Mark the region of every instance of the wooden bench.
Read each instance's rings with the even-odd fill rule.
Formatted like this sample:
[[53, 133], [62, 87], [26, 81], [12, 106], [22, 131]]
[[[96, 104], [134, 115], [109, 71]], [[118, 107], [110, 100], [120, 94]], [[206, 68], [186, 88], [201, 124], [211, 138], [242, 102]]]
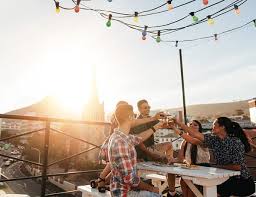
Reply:
[[82, 192], [82, 197], [111, 197], [111, 193], [108, 191], [107, 191], [104, 193], [100, 193], [97, 188], [91, 188], [91, 186], [89, 185], [85, 185], [83, 186], [78, 186], [77, 189]]
[[148, 179], [151, 179], [152, 181], [152, 183], [154, 186], [159, 188], [159, 192], [160, 194], [165, 190], [168, 185], [166, 178], [166, 176], [157, 174], [148, 174], [144, 176]]

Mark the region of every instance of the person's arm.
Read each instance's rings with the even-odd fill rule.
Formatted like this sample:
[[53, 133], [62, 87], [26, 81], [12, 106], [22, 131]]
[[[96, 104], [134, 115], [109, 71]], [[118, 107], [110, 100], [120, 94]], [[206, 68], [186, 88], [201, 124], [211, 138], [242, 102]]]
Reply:
[[148, 156], [151, 158], [153, 159], [151, 160], [158, 160], [156, 161], [163, 160], [164, 160], [164, 157], [161, 157], [160, 155], [153, 152], [152, 152], [146, 148], [146, 146], [142, 143], [141, 143], [138, 145], [141, 150]]
[[163, 127], [163, 123], [161, 122], [158, 123], [151, 128], [145, 131], [135, 135], [139, 137], [140, 137], [142, 141], [144, 141], [148, 139], [149, 137], [153, 135], [155, 131]]
[[229, 164], [227, 165], [217, 165], [216, 168], [220, 168], [230, 170], [240, 171], [241, 170], [241, 166], [237, 164]]
[[137, 126], [141, 124], [143, 124], [157, 120], [162, 119], [160, 118], [164, 118], [167, 116], [162, 112], [157, 112], [159, 113], [155, 114], [155, 116], [147, 118], [139, 119], [134, 119], [131, 124], [131, 127], [133, 127]]
[[184, 158], [185, 160], [184, 154], [185, 156], [184, 152], [185, 154], [185, 149], [186, 141], [183, 141], [181, 147], [181, 148], [178, 153], [178, 162], [183, 162]]
[[182, 131], [175, 127], [171, 128], [175, 131], [175, 133], [179, 135], [188, 142], [192, 144], [197, 145], [202, 144], [202, 142], [196, 138], [192, 137], [189, 135], [188, 135]]
[[251, 146], [251, 147], [256, 148], [256, 145], [255, 144], [251, 142], [252, 143], [249, 142]]
[[178, 153], [178, 156], [176, 158], [172, 158], [169, 162], [170, 163], [182, 163], [185, 158], [184, 155], [186, 141], [183, 141], [181, 147], [181, 148]]
[[175, 119], [172, 120], [181, 128], [185, 131], [187, 132], [193, 137], [201, 141], [202, 143], [204, 140], [204, 135], [198, 131], [192, 128], [187, 126], [183, 123]]

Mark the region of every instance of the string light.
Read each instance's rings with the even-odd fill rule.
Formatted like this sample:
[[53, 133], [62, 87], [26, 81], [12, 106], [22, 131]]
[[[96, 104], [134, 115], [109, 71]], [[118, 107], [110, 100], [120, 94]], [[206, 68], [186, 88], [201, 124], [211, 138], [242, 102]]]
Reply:
[[218, 39], [217, 34], [214, 34], [214, 38], [216, 42]]
[[235, 12], [238, 16], [240, 14], [240, 10], [238, 6], [238, 5], [235, 4], [234, 7]]
[[110, 27], [111, 25], [112, 14], [109, 14], [107, 23], [106, 24], [107, 27]]
[[142, 32], [142, 40], [146, 40], [147, 30], [148, 26], [145, 26], [143, 31]]
[[173, 9], [172, 0], [168, 0], [167, 3], [169, 12], [170, 11]]
[[196, 17], [194, 12], [191, 12], [190, 15], [191, 15], [194, 22], [197, 22], [199, 20], [197, 16]]
[[160, 34], [160, 29], [157, 34], [156, 42], [159, 43], [161, 41]]
[[[160, 29], [156, 32], [153, 28], [157, 28], [167, 26], [171, 24], [176, 23], [176, 21], [173, 21], [167, 24], [154, 26], [144, 26], [144, 31], [142, 26], [139, 26], [130, 24], [116, 18], [124, 18], [133, 17], [133, 15], [131, 14], [124, 13], [104, 10], [94, 9], [87, 6], [82, 5], [84, 10], [89, 10], [100, 13], [101, 16], [107, 19], [109, 18], [109, 19], [106, 24], [109, 28], [111, 25], [111, 21], [112, 15], [105, 14], [104, 12], [113, 13], [116, 15], [122, 15], [120, 16], [115, 16], [115, 21], [119, 22], [123, 24], [132, 29], [137, 30], [142, 32], [142, 39], [146, 41], [146, 37], [149, 33], [151, 38], [158, 39], [155, 36], [157, 32], [157, 36], [159, 31], [162, 35], [166, 35], [195, 25], [200, 24], [206, 21], [210, 24], [214, 24], [215, 23], [213, 19], [214, 18], [221, 16], [229, 12], [234, 10], [235, 5], [240, 6], [246, 2], [248, 0], [235, 0], [235, 1], [224, 8], [214, 13], [212, 13], [206, 17], [206, 20], [204, 19], [200, 20], [195, 16], [195, 12], [196, 13], [207, 8], [225, 1], [226, 0], [221, 0], [217, 2], [210, 5], [205, 8], [202, 8], [190, 14], [193, 18], [193, 20], [197, 20], [197, 23], [193, 24], [193, 23], [186, 26], [173, 28]], [[160, 42], [175, 42], [175, 46], [178, 47], [178, 42], [188, 42], [212, 38], [214, 36], [206, 36], [204, 37], [199, 37], [201, 38], [183, 40], [171, 41], [164, 40], [160, 39]], [[218, 34], [218, 35], [228, 33], [226, 32], [231, 32], [237, 29], [239, 29], [253, 22], [255, 27], [256, 27], [256, 19], [255, 19], [239, 27], [227, 30]], [[140, 12], [140, 16], [147, 16], [156, 13], [145, 14], [141, 14], [143, 13], [155, 10], [161, 7], [166, 5], [166, 3], [163, 4], [153, 9], [142, 11]], [[54, 0], [54, 1], [56, 5], [56, 10], [61, 8], [67, 10], [71, 10], [75, 8], [73, 7], [69, 8], [65, 8], [65, 7], [59, 5], [59, 0]], [[185, 16], [179, 19], [177, 19], [177, 22], [187, 18], [188, 15]], [[182, 6], [187, 4], [190, 2], [186, 3], [179, 5]], [[146, 30], [150, 28], [150, 32]], [[76, 4], [75, 0], [72, 1]], [[163, 13], [161, 12], [155, 12], [158, 13]], [[190, 1], [191, 2], [196, 0], [194, 0]], [[81, 0], [79, 0], [80, 3]], [[164, 10], [167, 11], [169, 10]], [[194, 15], [195, 17], [192, 16]]]
[[77, 14], [80, 10], [79, 3], [80, 5], [81, 0], [77, 0], [77, 3], [74, 9]]
[[60, 13], [60, 11], [59, 2], [57, 1], [55, 1], [56, 11], [56, 13]]
[[138, 12], [135, 12], [134, 15], [134, 22], [136, 22], [137, 24], [138, 20]]
[[214, 23], [214, 21], [211, 17], [211, 15], [208, 15], [207, 18], [208, 20], [207, 21], [209, 25], [213, 25]]
[[206, 5], [208, 5], [208, 0], [203, 0], [203, 4]]

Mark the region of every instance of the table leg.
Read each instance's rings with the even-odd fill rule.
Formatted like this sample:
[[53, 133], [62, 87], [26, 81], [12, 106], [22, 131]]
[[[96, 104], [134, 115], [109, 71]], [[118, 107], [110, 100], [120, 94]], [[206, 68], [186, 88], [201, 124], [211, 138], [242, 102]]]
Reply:
[[217, 187], [215, 186], [204, 186], [203, 189], [203, 196], [206, 197], [217, 197]]
[[193, 181], [189, 180], [183, 179], [184, 181], [191, 190], [195, 195], [195, 196], [199, 197], [203, 197], [203, 196], [199, 190], [197, 188], [192, 182]]

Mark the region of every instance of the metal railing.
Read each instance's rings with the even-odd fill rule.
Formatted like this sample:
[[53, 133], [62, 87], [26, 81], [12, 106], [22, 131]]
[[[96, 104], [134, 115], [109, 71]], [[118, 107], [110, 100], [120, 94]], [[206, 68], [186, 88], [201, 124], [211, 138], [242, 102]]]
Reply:
[[[0, 139], [0, 142], [16, 138], [23, 136], [40, 132], [44, 131], [44, 144], [43, 163], [36, 162], [24, 159], [17, 158], [15, 157], [0, 153], [0, 156], [15, 160], [20, 161], [42, 167], [42, 174], [39, 176], [31, 176], [15, 178], [11, 178], [7, 179], [6, 176], [4, 179], [0, 179], [0, 182], [6, 182], [42, 178], [41, 187], [41, 197], [52, 196], [59, 196], [65, 194], [75, 193], [79, 190], [75, 190], [55, 193], [50, 194], [46, 194], [46, 183], [48, 177], [59, 176], [64, 176], [66, 175], [77, 174], [96, 173], [102, 171], [102, 169], [94, 170], [78, 171], [61, 173], [49, 174], [47, 173], [47, 169], [51, 166], [62, 162], [76, 157], [82, 154], [87, 153], [95, 149], [100, 148], [100, 146], [83, 139], [73, 136], [62, 131], [58, 129], [51, 128], [51, 123], [55, 122], [62, 123], [78, 124], [89, 125], [97, 125], [110, 126], [110, 123], [93, 121], [85, 121], [73, 120], [54, 118], [29, 116], [13, 115], [0, 114], [0, 118], [5, 119], [22, 120], [35, 121], [39, 121], [44, 122], [45, 126], [44, 128], [39, 129], [31, 131], [21, 133], [13, 135], [14, 136], [7, 137]], [[49, 145], [49, 141], [51, 132], [55, 132], [65, 136], [79, 141], [83, 143], [93, 146], [92, 148], [89, 148], [80, 152], [69, 156], [59, 160], [54, 161], [50, 163], [48, 161]], [[246, 153], [246, 156], [256, 159], [256, 156], [251, 155]], [[249, 168], [256, 168], [256, 166], [249, 166]], [[179, 138], [175, 139], [178, 140]]]
[[[74, 174], [94, 173], [99, 172], [103, 169], [95, 170], [78, 171], [70, 172], [50, 174], [47, 174], [47, 169], [51, 166], [70, 159], [89, 152], [95, 149], [100, 148], [100, 146], [85, 140], [76, 137], [57, 129], [51, 128], [51, 123], [64, 123], [75, 124], [92, 125], [97, 126], [95, 125], [109, 126], [110, 123], [94, 121], [85, 121], [73, 120], [54, 118], [29, 116], [13, 115], [0, 114], [0, 118], [5, 119], [36, 121], [44, 122], [45, 126], [44, 128], [18, 134], [0, 139], [0, 142], [8, 140], [35, 133], [44, 131], [44, 144], [43, 163], [36, 162], [18, 158], [4, 154], [0, 153], [0, 156], [15, 160], [20, 161], [42, 167], [42, 174], [39, 176], [31, 176], [15, 178], [6, 179], [6, 176], [4, 179], [0, 179], [0, 182], [6, 182], [42, 178], [41, 185], [41, 197], [52, 196], [56, 196], [78, 192], [78, 190], [54, 193], [50, 194], [46, 194], [46, 185], [48, 177], [58, 176], [62, 176]], [[67, 137], [74, 139], [92, 146], [94, 147], [89, 148], [80, 152], [69, 156], [59, 160], [49, 163], [48, 159], [50, 134], [52, 132], [56, 132]]]

